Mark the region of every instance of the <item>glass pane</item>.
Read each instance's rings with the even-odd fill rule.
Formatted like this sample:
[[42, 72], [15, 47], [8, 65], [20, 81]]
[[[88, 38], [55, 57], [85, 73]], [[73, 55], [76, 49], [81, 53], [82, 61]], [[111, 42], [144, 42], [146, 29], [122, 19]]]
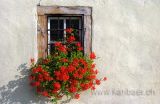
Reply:
[[50, 40], [53, 41], [62, 41], [63, 40], [64, 32], [62, 32], [64, 28], [64, 24], [63, 20], [59, 20], [58, 22], [58, 19], [53, 19], [55, 20], [51, 20], [50, 23]]
[[79, 29], [79, 20], [71, 20], [71, 27], [77, 29]]
[[59, 21], [59, 29], [64, 29], [64, 23], [62, 19], [60, 20]]
[[66, 27], [68, 28], [72, 27], [70, 28], [79, 29], [81, 28], [80, 24], [81, 26], [80, 21], [80, 19], [66, 19]]
[[50, 20], [50, 29], [58, 29], [58, 20]]
[[53, 41], [57, 41], [59, 38], [58, 34], [58, 30], [51, 30], [50, 33], [50, 40]]
[[59, 20], [59, 41], [62, 41], [64, 38], [64, 21], [63, 20]]
[[66, 20], [66, 28], [70, 28], [71, 20], [67, 19]]

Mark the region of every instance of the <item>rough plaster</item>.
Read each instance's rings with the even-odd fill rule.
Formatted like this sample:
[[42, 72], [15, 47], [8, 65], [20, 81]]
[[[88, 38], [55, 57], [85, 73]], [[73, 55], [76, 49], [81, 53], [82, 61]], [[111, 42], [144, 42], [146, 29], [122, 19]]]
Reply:
[[[70, 104], [160, 104], [160, 98], [159, 100], [160, 92], [160, 42], [160, 0], [42, 0], [41, 5], [79, 6], [93, 6], [93, 49], [100, 58], [96, 60], [97, 67], [100, 72], [100, 76], [108, 76], [109, 80], [97, 88], [97, 92], [103, 91], [102, 94], [92, 94], [92, 95], [88, 92], [82, 94], [81, 99], [77, 100], [73, 100]], [[28, 62], [31, 57], [37, 57], [36, 42], [36, 5], [38, 2], [38, 0], [0, 0], [0, 56], [0, 104], [47, 104], [43, 98], [37, 98], [34, 94], [32, 88], [28, 86], [27, 71]], [[134, 91], [140, 90], [145, 91], [151, 89], [155, 94], [146, 95], [138, 95], [116, 94], [112, 91], [117, 90], [128, 90], [126, 89]], [[109, 92], [109, 94], [104, 94], [105, 90]]]

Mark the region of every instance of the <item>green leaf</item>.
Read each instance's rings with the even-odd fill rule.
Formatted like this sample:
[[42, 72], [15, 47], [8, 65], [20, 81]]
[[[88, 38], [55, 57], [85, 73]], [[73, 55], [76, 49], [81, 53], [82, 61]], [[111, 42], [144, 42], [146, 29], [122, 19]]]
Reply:
[[58, 99], [55, 98], [51, 99], [51, 101], [52, 103], [57, 104], [57, 100]]

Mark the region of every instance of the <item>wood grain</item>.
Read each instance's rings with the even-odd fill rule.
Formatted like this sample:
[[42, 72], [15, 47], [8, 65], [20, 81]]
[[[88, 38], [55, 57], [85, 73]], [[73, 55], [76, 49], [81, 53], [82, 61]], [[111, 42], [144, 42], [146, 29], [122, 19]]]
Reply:
[[38, 48], [37, 46], [38, 50], [38, 58], [44, 58], [47, 54], [47, 44], [48, 40], [47, 31], [47, 16], [43, 15], [38, 15], [38, 21], [37, 28], [38, 26], [37, 34], [38, 32], [37, 37], [37, 41], [38, 45], [37, 43]]
[[78, 14], [91, 15], [91, 7], [87, 7], [75, 6], [37, 6], [37, 9], [38, 15], [55, 14]]

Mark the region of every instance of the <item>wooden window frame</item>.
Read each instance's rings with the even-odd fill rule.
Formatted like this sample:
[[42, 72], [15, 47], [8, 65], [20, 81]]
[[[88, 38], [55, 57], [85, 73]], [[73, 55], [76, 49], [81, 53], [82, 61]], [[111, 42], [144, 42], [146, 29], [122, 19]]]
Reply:
[[89, 55], [92, 50], [92, 7], [75, 6], [37, 6], [37, 13], [38, 17], [37, 26], [37, 42], [38, 54], [38, 58], [45, 58], [47, 56], [48, 52], [48, 30], [47, 32], [48, 26], [48, 21], [47, 19], [49, 15], [63, 14], [64, 15], [82, 15], [85, 17], [83, 18], [84, 24], [84, 54]]

